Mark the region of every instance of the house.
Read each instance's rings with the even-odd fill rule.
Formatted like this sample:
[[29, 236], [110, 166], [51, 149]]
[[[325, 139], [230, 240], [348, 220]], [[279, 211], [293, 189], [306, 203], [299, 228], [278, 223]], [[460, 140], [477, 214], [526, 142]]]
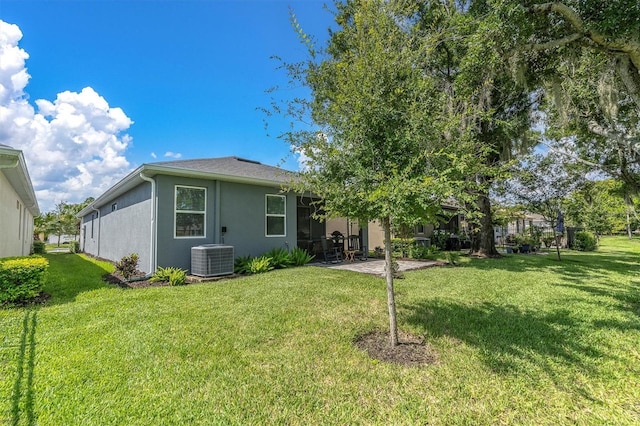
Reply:
[[502, 226], [495, 226], [494, 231], [495, 241], [497, 245], [505, 245], [508, 235], [513, 235], [529, 233], [532, 228], [537, 228], [544, 234], [554, 234], [554, 231], [544, 217], [540, 214], [528, 212], [523, 212], [518, 215], [515, 215], [509, 222]]
[[260, 255], [273, 248], [291, 249], [297, 246], [310, 249], [326, 232], [326, 225], [313, 218], [313, 200], [307, 195], [284, 191], [283, 187], [295, 176], [291, 172], [254, 161], [236, 157], [224, 157], [151, 163], [142, 165], [121, 180], [81, 211], [80, 249], [89, 254], [111, 260], [118, 260], [133, 253], [139, 254], [139, 270], [152, 274], [158, 267], [176, 267], [191, 270], [191, 247], [209, 244], [223, 244], [233, 246], [235, 256]]
[[0, 144], [0, 257], [21, 256], [30, 254], [33, 240], [34, 218], [40, 214], [39, 208], [27, 169], [22, 151]]
[[[409, 234], [417, 241], [423, 241], [425, 245], [430, 245], [432, 237], [435, 231], [445, 232], [451, 235], [468, 234], [468, 225], [455, 200], [447, 200], [442, 206], [442, 212], [439, 216], [440, 220], [437, 224], [427, 223], [422, 223], [409, 230]], [[368, 232], [369, 249], [373, 249], [376, 247], [384, 248], [384, 232], [380, 223], [371, 221], [368, 225]], [[392, 238], [398, 237], [392, 233]]]

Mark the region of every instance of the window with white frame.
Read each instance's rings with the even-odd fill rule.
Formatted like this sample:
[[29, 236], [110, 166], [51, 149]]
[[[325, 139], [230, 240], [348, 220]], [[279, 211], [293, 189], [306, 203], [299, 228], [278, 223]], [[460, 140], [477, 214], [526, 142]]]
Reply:
[[282, 195], [278, 195], [266, 194], [265, 213], [265, 235], [268, 237], [282, 237], [286, 236], [286, 196]]
[[175, 238], [196, 238], [205, 237], [206, 209], [206, 188], [198, 187], [175, 185]]

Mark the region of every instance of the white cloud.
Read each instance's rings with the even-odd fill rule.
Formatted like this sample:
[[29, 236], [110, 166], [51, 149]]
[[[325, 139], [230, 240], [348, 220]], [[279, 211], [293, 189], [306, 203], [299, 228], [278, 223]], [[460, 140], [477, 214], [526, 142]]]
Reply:
[[60, 201], [79, 203], [89, 196], [98, 196], [116, 182], [131, 169], [124, 152], [131, 143], [131, 137], [124, 132], [134, 123], [121, 108], [110, 107], [107, 101], [89, 86], [79, 92], [67, 91], [58, 94], [54, 101], [40, 99], [35, 101], [36, 109], [27, 100], [28, 96], [25, 90], [30, 77], [27, 71], [25, 62], [29, 55], [17, 45], [23, 35], [18, 27], [0, 20], [0, 142], [23, 151], [40, 206], [42, 211], [49, 211]]
[[151, 152], [150, 155], [151, 157], [155, 159], [156, 157], [157, 159], [157, 156], [155, 152]]
[[165, 152], [164, 157], [175, 158], [173, 159], [178, 159], [182, 157], [182, 154], [180, 153], [175, 153], [170, 151], [166, 151], [168, 152]]

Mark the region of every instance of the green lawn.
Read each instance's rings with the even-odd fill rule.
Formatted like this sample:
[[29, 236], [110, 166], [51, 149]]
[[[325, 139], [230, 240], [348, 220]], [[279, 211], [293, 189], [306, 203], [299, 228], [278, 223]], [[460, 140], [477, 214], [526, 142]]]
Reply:
[[382, 279], [350, 272], [313, 267], [274, 271], [264, 275], [197, 285], [125, 290], [105, 284], [99, 278], [109, 266], [73, 254], [49, 254], [50, 272], [46, 290], [54, 297], [40, 309], [0, 309], [0, 424], [17, 425], [289, 424], [294, 425], [325, 424], [640, 424], [640, 240], [605, 239], [596, 253], [565, 252], [561, 263], [553, 256], [515, 255], [499, 260], [467, 260], [458, 268], [443, 267], [405, 273], [406, 279], [396, 281], [399, 326], [404, 330], [423, 335], [438, 355], [438, 363], [418, 368], [384, 364], [371, 359], [351, 344], [358, 335], [388, 325], [385, 284]]

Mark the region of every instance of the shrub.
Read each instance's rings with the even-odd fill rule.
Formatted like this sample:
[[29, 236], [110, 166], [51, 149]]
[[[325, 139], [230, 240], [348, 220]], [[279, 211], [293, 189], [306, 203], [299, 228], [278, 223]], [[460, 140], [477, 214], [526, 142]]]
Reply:
[[80, 248], [79, 242], [74, 240], [69, 242], [69, 249], [71, 253], [78, 253], [79, 251], [79, 246]]
[[410, 249], [410, 257], [414, 259], [433, 259], [438, 250], [436, 246], [432, 245], [427, 247], [417, 244], [414, 244]]
[[263, 257], [267, 257], [271, 259], [271, 269], [283, 269], [288, 267], [292, 264], [289, 252], [282, 248], [274, 248], [263, 255]]
[[580, 251], [595, 251], [597, 248], [597, 242], [596, 238], [593, 233], [586, 231], [579, 231], [575, 233], [575, 238], [573, 248]]
[[259, 256], [261, 257], [252, 258], [248, 265], [251, 274], [255, 274], [267, 272], [274, 269], [272, 265], [272, 259], [266, 256]]
[[0, 263], [0, 303], [14, 303], [26, 300], [35, 297], [41, 292], [45, 279], [48, 266], [48, 261], [40, 256], [32, 256], [28, 257], [3, 259]]
[[393, 253], [401, 257], [409, 257], [410, 249], [414, 242], [413, 239], [401, 238], [391, 238], [391, 249]]
[[127, 280], [136, 273], [139, 259], [138, 255], [136, 253], [132, 253], [132, 254], [128, 256], [124, 256], [121, 260], [115, 263], [115, 267], [116, 271], [120, 273]]
[[44, 241], [36, 240], [34, 240], [33, 245], [33, 254], [36, 254], [41, 255], [46, 253], [46, 246]]
[[434, 230], [431, 236], [431, 244], [435, 246], [439, 250], [445, 250], [447, 241], [450, 237], [450, 233], [444, 230]]
[[234, 272], [237, 274], [250, 274], [251, 272], [250, 264], [253, 258], [252, 256], [240, 256], [235, 259], [234, 264]]
[[296, 266], [302, 266], [310, 262], [316, 256], [310, 255], [306, 250], [296, 247], [291, 251], [290, 256], [291, 265]]
[[460, 257], [460, 253], [451, 251], [449, 251], [444, 253], [445, 255], [445, 260], [451, 265], [458, 265], [459, 263]]
[[186, 282], [186, 272], [188, 271], [175, 267], [167, 267], [165, 268], [159, 267], [152, 277], [150, 278], [149, 282], [168, 282], [172, 286], [184, 285]]

